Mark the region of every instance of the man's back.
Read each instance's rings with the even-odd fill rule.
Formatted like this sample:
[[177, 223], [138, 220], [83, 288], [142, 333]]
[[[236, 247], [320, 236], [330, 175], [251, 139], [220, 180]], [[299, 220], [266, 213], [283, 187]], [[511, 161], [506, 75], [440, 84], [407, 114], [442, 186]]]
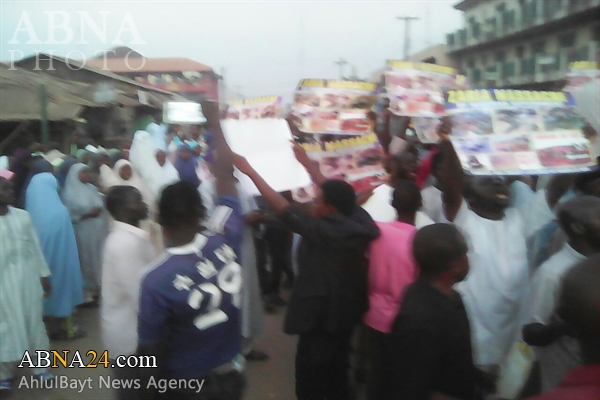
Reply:
[[204, 378], [215, 368], [232, 360], [239, 353], [240, 335], [240, 323], [239, 316], [241, 280], [241, 267], [236, 261], [236, 255], [243, 232], [243, 223], [238, 199], [227, 196], [219, 199], [220, 206], [216, 208], [208, 225], [213, 231], [206, 235], [197, 235], [195, 241], [187, 245], [167, 249], [170, 257], [147, 275], [143, 282], [138, 330], [140, 345], [151, 345], [162, 341], [166, 347], [162, 373], [165, 378]]
[[475, 395], [475, 368], [472, 361], [469, 321], [460, 297], [451, 300], [422, 279], [407, 287], [401, 309], [392, 328], [386, 370], [391, 371], [389, 379], [389, 399], [428, 399], [432, 393], [437, 392], [461, 399], [473, 399]]
[[367, 288], [367, 273], [365, 254], [368, 243], [379, 235], [379, 230], [375, 223], [365, 211], [357, 207], [355, 212], [349, 217], [337, 213], [321, 218], [314, 218], [293, 206], [282, 215], [282, 219], [291, 230], [301, 235], [302, 239], [298, 252], [299, 268], [299, 276], [295, 284], [285, 323], [285, 331], [290, 334], [301, 333], [318, 327], [329, 331], [346, 330], [358, 323], [362, 315], [368, 309]]
[[412, 254], [412, 240], [417, 229], [412, 225], [395, 221], [387, 223], [376, 223], [381, 232], [381, 236], [371, 243], [369, 249], [369, 310], [365, 316], [364, 321], [370, 327], [384, 333], [389, 333], [394, 319], [398, 313], [404, 291], [408, 285], [415, 281], [418, 273]]

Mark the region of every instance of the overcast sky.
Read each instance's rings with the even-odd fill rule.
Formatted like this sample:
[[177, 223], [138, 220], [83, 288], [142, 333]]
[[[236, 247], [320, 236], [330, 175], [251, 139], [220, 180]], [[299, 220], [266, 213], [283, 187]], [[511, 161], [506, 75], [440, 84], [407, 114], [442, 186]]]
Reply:
[[[211, 66], [217, 74], [223, 71], [227, 84], [249, 97], [268, 95], [289, 95], [300, 78], [338, 78], [338, 67], [333, 62], [342, 57], [355, 67], [360, 77], [367, 78], [375, 70], [384, 66], [386, 59], [403, 57], [404, 24], [394, 18], [398, 16], [415, 16], [421, 19], [412, 23], [412, 53], [445, 41], [446, 34], [462, 27], [462, 13], [451, 8], [458, 0], [334, 1], [283, 0], [261, 1], [126, 1], [14, 1], [0, 0], [1, 60], [6, 62], [13, 57], [19, 58], [21, 51], [27, 56], [39, 51], [64, 56], [75, 49], [91, 59], [95, 53], [120, 45], [114, 42], [118, 36], [123, 44], [149, 57], [186, 57]], [[55, 39], [65, 44], [51, 43], [49, 15], [44, 12], [66, 12], [69, 19], [64, 28], [55, 30]], [[107, 23], [107, 39], [102, 41], [78, 12], [82, 12], [101, 27], [104, 13]], [[57, 25], [62, 23], [63, 14], [56, 13]], [[71, 58], [82, 58], [81, 53], [73, 52]], [[37, 35], [38, 43], [26, 44], [34, 39]], [[138, 44], [133, 31], [139, 32]], [[79, 43], [83, 33], [85, 43]], [[68, 31], [75, 36], [69, 40]], [[346, 66], [346, 73], [350, 73], [350, 66]]]

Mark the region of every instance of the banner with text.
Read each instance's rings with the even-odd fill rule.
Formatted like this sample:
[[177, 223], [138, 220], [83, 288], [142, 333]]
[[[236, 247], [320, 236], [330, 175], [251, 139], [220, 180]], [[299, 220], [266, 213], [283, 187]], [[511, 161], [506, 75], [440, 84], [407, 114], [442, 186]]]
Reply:
[[306, 133], [319, 134], [360, 135], [372, 132], [371, 123], [366, 115], [376, 101], [377, 87], [376, 83], [349, 81], [328, 80], [320, 79], [305, 79], [300, 81], [296, 89], [292, 109], [293, 114], [300, 118], [302, 122], [298, 129]]
[[449, 90], [459, 90], [468, 89], [468, 83], [465, 76], [461, 75], [453, 68], [427, 63], [416, 63], [394, 60], [389, 60], [387, 70], [385, 74], [385, 88], [390, 101], [389, 110], [398, 116], [438, 118], [445, 115], [444, 100], [444, 93]]
[[466, 171], [475, 175], [517, 175], [571, 173], [590, 170], [595, 164], [595, 156], [592, 152], [589, 142], [582, 133], [582, 122], [573, 109], [574, 101], [570, 94], [562, 92], [541, 92], [493, 89], [481, 89], [483, 90], [449, 91], [445, 109], [453, 122], [453, 129], [450, 139]]
[[566, 85], [564, 91], [572, 93], [593, 80], [600, 79], [600, 63], [585, 61], [581, 61], [577, 62], [570, 63], [567, 73]]
[[239, 101], [235, 101], [229, 104], [226, 112], [225, 119], [239, 120], [254, 119], [277, 118], [279, 117], [282, 102], [282, 98], [278, 96], [268, 96], [264, 97], [254, 98]]
[[[306, 150], [309, 156], [319, 167], [322, 174], [327, 178], [344, 180], [352, 185], [357, 192], [367, 189], [373, 189], [386, 181], [386, 173], [383, 166], [384, 153], [376, 135], [372, 133], [361, 137], [353, 136], [326, 135], [310, 144], [301, 144]], [[308, 189], [302, 189], [294, 192], [294, 197], [297, 201], [304, 202], [309, 200], [315, 195]]]

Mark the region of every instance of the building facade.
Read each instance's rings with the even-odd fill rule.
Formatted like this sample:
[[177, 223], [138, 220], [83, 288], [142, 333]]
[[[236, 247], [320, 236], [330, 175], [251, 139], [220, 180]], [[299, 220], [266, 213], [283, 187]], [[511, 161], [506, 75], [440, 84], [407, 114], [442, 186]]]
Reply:
[[89, 64], [103, 70], [107, 70], [149, 86], [175, 93], [191, 101], [199, 101], [206, 98], [218, 101], [219, 93], [218, 83], [220, 76], [214, 73], [210, 66], [185, 58], [148, 58], [126, 47], [122, 47], [111, 50], [104, 55], [89, 61]]
[[465, 28], [447, 35], [447, 50], [455, 65], [459, 69], [468, 77], [472, 87], [477, 88], [492, 87], [515, 88], [534, 90], [558, 90], [562, 89], [569, 64], [575, 61], [597, 61], [599, 53], [600, 29], [600, 0], [463, 0], [454, 7], [464, 12]]

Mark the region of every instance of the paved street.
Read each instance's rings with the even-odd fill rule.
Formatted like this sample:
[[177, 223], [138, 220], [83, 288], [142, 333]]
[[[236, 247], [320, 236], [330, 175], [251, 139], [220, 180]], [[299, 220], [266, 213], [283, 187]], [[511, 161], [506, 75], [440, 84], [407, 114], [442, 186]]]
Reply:
[[[245, 400], [294, 400], [294, 360], [296, 337], [284, 335], [281, 330], [285, 309], [280, 309], [276, 315], [265, 315], [265, 335], [258, 347], [268, 353], [271, 357], [270, 361], [248, 363], [247, 369], [248, 387], [246, 391]], [[111, 389], [99, 388], [99, 377], [110, 375], [103, 367], [94, 369], [83, 369], [77, 368], [69, 369], [59, 368], [52, 371], [55, 375], [84, 380], [88, 377], [92, 378], [92, 389], [87, 389], [80, 393], [76, 390], [68, 389], [16, 389], [11, 399], [18, 400], [69, 400], [73, 399], [106, 400], [111, 400], [115, 398]], [[84, 354], [89, 350], [95, 350], [100, 354], [104, 349], [101, 343], [99, 328], [99, 309], [84, 309], [79, 311], [79, 317], [89, 336], [85, 338], [70, 342], [56, 341], [51, 343], [51, 350], [78, 350]], [[17, 386], [20, 379], [20, 375], [15, 384]], [[85, 363], [90, 358], [84, 358]]]

